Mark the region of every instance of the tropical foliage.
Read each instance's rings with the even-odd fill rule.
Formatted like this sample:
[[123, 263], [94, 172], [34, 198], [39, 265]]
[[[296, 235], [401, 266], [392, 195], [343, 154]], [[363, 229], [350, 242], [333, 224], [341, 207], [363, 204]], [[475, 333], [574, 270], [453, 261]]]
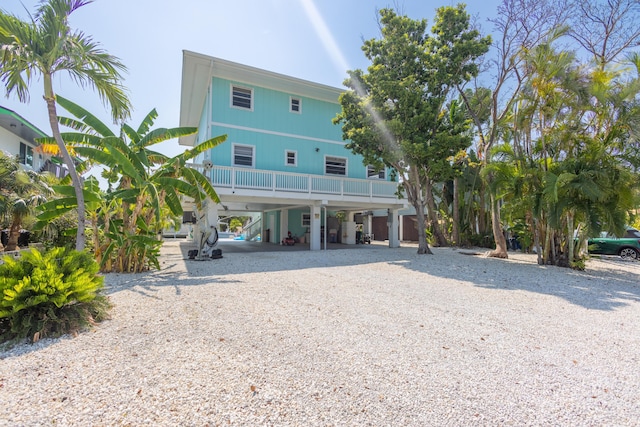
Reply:
[[[341, 97], [342, 112], [335, 121], [341, 124], [349, 148], [365, 157], [365, 164], [382, 164], [395, 168], [400, 174], [404, 193], [416, 210], [417, 224], [424, 224], [428, 241], [442, 246], [443, 240], [457, 244], [495, 245], [492, 256], [507, 257], [508, 241], [538, 254], [539, 263], [583, 268], [586, 254], [586, 239], [602, 231], [619, 232], [635, 219], [633, 213], [638, 204], [640, 153], [639, 135], [640, 113], [640, 55], [627, 53], [640, 42], [640, 33], [634, 24], [640, 15], [639, 3], [629, 0], [601, 3], [597, 1], [503, 0], [493, 22], [496, 41], [482, 75], [480, 61], [486, 48], [480, 34], [469, 28], [462, 6], [438, 9], [432, 36], [425, 35], [425, 21], [413, 21], [386, 9], [381, 11], [381, 39], [365, 41], [363, 51], [372, 64], [366, 72], [352, 71], [345, 85], [350, 89]], [[480, 81], [494, 83], [491, 88], [478, 85]]]
[[0, 151], [0, 226], [8, 226], [8, 240], [4, 250], [12, 251], [17, 249], [18, 240], [25, 220], [34, 215], [36, 206], [44, 202], [53, 195], [53, 190], [50, 185], [53, 177], [47, 174], [40, 174], [31, 170], [23, 169], [16, 158], [9, 157]]
[[[86, 159], [79, 168], [83, 169], [92, 164], [100, 164], [104, 169], [103, 175], [108, 181], [110, 188], [106, 193], [100, 189], [96, 179], [85, 180], [84, 192], [91, 229], [91, 244], [103, 272], [140, 272], [152, 267], [159, 268], [158, 260], [162, 230], [168, 226], [168, 218], [183, 215], [182, 200], [186, 197], [199, 207], [207, 197], [218, 203], [218, 196], [208, 180], [201, 172], [187, 166], [188, 161], [223, 142], [227, 136], [221, 136], [207, 140], [172, 158], [149, 149], [154, 145], [164, 141], [195, 133], [197, 128], [165, 128], [151, 129], [157, 114], [155, 110], [151, 111], [136, 129], [124, 123], [118, 136], [101, 121], [75, 103], [58, 96], [57, 102], [72, 114], [73, 118], [61, 117], [60, 122], [75, 131], [61, 134], [65, 142], [81, 159]], [[38, 227], [43, 229], [49, 221], [77, 207], [74, 190], [64, 182], [56, 190], [62, 197], [42, 205]], [[51, 139], [41, 139], [45, 150], [55, 148]]]
[[[390, 9], [380, 10], [381, 38], [365, 41], [362, 50], [371, 63], [366, 73], [361, 70], [350, 71], [345, 84], [350, 90], [341, 95], [342, 111], [333, 122], [342, 124], [344, 138], [350, 142], [346, 146], [355, 153], [363, 155], [365, 164], [392, 167], [401, 175], [400, 181], [407, 199], [415, 208], [419, 227], [425, 224], [424, 211], [426, 205], [431, 229], [439, 245], [446, 244], [439, 224], [434, 194], [434, 184], [453, 177], [452, 159], [471, 144], [468, 120], [462, 107], [448, 96], [456, 86], [476, 76], [479, 71], [474, 60], [486, 52], [490, 43], [490, 37], [481, 38], [479, 32], [470, 28], [469, 16], [461, 4], [457, 7], [439, 7], [431, 34], [426, 34], [427, 20], [413, 20]], [[418, 253], [431, 253], [426, 240], [425, 228], [418, 232], [419, 242]]]
[[[351, 70], [341, 99], [342, 111], [334, 120], [341, 125], [348, 149], [363, 156], [365, 164], [390, 167], [399, 175], [400, 190], [416, 209], [420, 231], [419, 253], [430, 253], [428, 244], [473, 244], [493, 247], [492, 256], [507, 257], [508, 237], [517, 237], [522, 250], [536, 251], [539, 263], [583, 268], [586, 238], [601, 231], [620, 232], [624, 226], [637, 220], [640, 156], [640, 56], [632, 50], [640, 44], [640, 4], [635, 0], [503, 0], [492, 23], [495, 43], [487, 56], [490, 40], [473, 27], [463, 5], [438, 8], [430, 34], [425, 20], [412, 20], [389, 9], [380, 10], [381, 38], [364, 41], [363, 52], [371, 64], [366, 71]], [[70, 178], [54, 186], [55, 198], [41, 189], [35, 192], [48, 196], [38, 215], [40, 232], [61, 241], [52, 226], [77, 211], [76, 247], [84, 248], [84, 226], [89, 223], [90, 246], [104, 271], [135, 272], [158, 266], [159, 234], [168, 220], [182, 213], [181, 197], [200, 203], [207, 197], [217, 201], [216, 193], [203, 175], [188, 167], [186, 162], [222, 142], [224, 137], [213, 138], [172, 159], [150, 149], [156, 143], [196, 132], [195, 128], [151, 129], [157, 113], [152, 110], [136, 129], [124, 122], [116, 133], [84, 109], [54, 94], [50, 78], [59, 71], [68, 71], [79, 83], [94, 86], [111, 105], [113, 118], [122, 124], [130, 109], [119, 80], [124, 67], [81, 34], [72, 32], [67, 24], [68, 15], [91, 0], [44, 0], [29, 23], [0, 12], [0, 78], [8, 91], [26, 101], [32, 76], [43, 76], [53, 138], [44, 141], [44, 148], [64, 158], [71, 172]], [[31, 200], [36, 177], [29, 179], [29, 186], [18, 188], [27, 172], [11, 168], [3, 160], [0, 164], [0, 206], [8, 224], [24, 221]], [[94, 164], [102, 165], [110, 189], [102, 191], [94, 178], [79, 179]], [[58, 117], [59, 104], [71, 114], [72, 118]], [[61, 134], [59, 126], [73, 131]]]
[[629, 214], [637, 205], [638, 178], [636, 171], [639, 164], [637, 123], [639, 119], [640, 71], [637, 55], [629, 57], [626, 66], [602, 64], [602, 55], [590, 62], [580, 61], [573, 53], [557, 48], [570, 28], [558, 28], [534, 46], [519, 51], [523, 79], [521, 88], [501, 126], [503, 145], [495, 147], [490, 154], [491, 163], [483, 170], [483, 176], [490, 181], [492, 194], [503, 201], [512, 225], [524, 225], [520, 232], [530, 236], [540, 264], [552, 264], [583, 268], [586, 239], [604, 230], [620, 234], [630, 219]]
[[75, 332], [106, 319], [110, 303], [102, 293], [104, 278], [97, 274], [99, 266], [89, 253], [61, 248], [42, 253], [35, 249], [23, 253], [19, 259], [6, 255], [0, 267], [0, 338], [1, 342], [28, 338], [34, 341], [46, 337], [58, 336], [66, 333]]
[[126, 69], [118, 59], [102, 50], [89, 36], [80, 31], [73, 31], [69, 25], [69, 16], [81, 7], [91, 3], [91, 0], [49, 0], [41, 2], [31, 20], [23, 21], [16, 16], [0, 10], [0, 80], [4, 83], [7, 95], [15, 93], [22, 102], [29, 102], [29, 86], [34, 78], [41, 77], [44, 85], [44, 95], [53, 136], [61, 156], [69, 172], [77, 201], [78, 224], [77, 228], [76, 249], [83, 250], [85, 245], [85, 208], [83, 194], [83, 186], [74, 161], [66, 147], [60, 133], [55, 92], [53, 86], [54, 77], [64, 72], [83, 87], [88, 86], [94, 88], [102, 99], [111, 106], [113, 119], [118, 120], [128, 117], [130, 108], [129, 101], [121, 84], [121, 72]]

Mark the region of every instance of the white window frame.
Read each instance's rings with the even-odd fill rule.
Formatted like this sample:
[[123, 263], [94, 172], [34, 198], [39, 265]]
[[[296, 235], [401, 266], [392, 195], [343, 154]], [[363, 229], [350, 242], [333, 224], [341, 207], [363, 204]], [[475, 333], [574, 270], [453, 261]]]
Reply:
[[[285, 166], [296, 167], [297, 167], [297, 160], [298, 156], [297, 155], [297, 151], [293, 150], [285, 150]], [[293, 163], [289, 163], [289, 154], [293, 154], [293, 158], [294, 162]]]
[[[20, 154], [19, 156], [19, 163], [26, 166], [34, 167], [34, 150], [32, 146], [23, 142], [20, 142], [19, 147]], [[24, 156], [21, 155], [24, 150]], [[24, 145], [24, 149], [23, 151], [23, 147]]]
[[[290, 96], [290, 103], [289, 101], [290, 111], [291, 113], [300, 114], [302, 113], [302, 99], [298, 97]], [[294, 110], [293, 105], [295, 100], [296, 101], [298, 102], [298, 110]]]
[[[343, 157], [335, 156], [331, 156], [325, 155], [324, 160], [324, 173], [325, 175], [334, 176], [347, 176], [347, 172], [348, 162], [347, 158]], [[344, 173], [341, 174], [337, 173], [331, 173], [327, 171], [327, 163], [329, 159], [341, 160], [344, 161]]]
[[366, 173], [367, 175], [367, 179], [373, 179], [386, 180], [386, 168], [383, 168], [383, 169], [379, 171], [375, 170], [374, 166], [370, 165], [367, 165]]
[[304, 227], [310, 227], [311, 225], [311, 214], [309, 213], [302, 213], [301, 218], [301, 226]]
[[[255, 146], [251, 145], [234, 143], [232, 145], [232, 156], [231, 163], [233, 167], [255, 168], [255, 161], [256, 155], [255, 150]], [[238, 164], [236, 162], [236, 148], [251, 148], [251, 166], [246, 165]]]
[[[253, 111], [254, 107], [254, 92], [253, 88], [251, 88], [235, 84], [230, 84], [230, 107], [236, 109], [247, 111]], [[249, 108], [237, 105], [234, 105], [234, 90], [236, 88], [241, 90], [250, 92], [250, 106]]]

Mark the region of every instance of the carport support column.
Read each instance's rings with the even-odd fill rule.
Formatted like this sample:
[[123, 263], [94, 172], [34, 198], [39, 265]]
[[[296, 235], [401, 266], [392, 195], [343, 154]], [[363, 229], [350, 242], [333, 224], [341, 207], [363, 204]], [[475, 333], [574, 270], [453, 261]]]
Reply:
[[281, 209], [280, 222], [280, 234], [281, 234], [279, 242], [281, 242], [287, 235], [289, 230], [288, 229], [288, 215], [289, 211], [287, 209], [283, 209], [282, 211]]
[[321, 205], [311, 205], [310, 208], [310, 250], [321, 250]]
[[218, 213], [218, 206], [211, 198], [207, 197], [201, 206], [201, 210], [199, 210], [194, 205], [194, 210], [196, 213], [196, 225], [194, 228], [194, 241], [199, 248], [202, 242], [202, 237], [211, 231], [211, 227], [217, 227], [219, 218]]
[[373, 215], [370, 213], [366, 213], [368, 214], [363, 217], [363, 232], [366, 234], [371, 234], [372, 232], [372, 221]]
[[396, 248], [400, 247], [399, 234], [399, 209], [388, 209], [388, 218], [387, 222], [388, 226], [389, 246], [391, 248]]
[[342, 236], [342, 240], [341, 240], [343, 244], [356, 244], [356, 231], [355, 212], [348, 212], [347, 216], [347, 220], [342, 222], [341, 227]]

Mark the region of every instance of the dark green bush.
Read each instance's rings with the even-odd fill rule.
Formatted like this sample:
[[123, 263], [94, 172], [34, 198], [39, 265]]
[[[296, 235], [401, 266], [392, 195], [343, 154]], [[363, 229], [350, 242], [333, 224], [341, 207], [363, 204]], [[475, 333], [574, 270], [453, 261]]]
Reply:
[[75, 333], [107, 318], [110, 305], [107, 297], [101, 294], [104, 278], [98, 274], [99, 266], [88, 252], [80, 252], [65, 248], [55, 248], [43, 254], [35, 249], [23, 253], [19, 260], [9, 256], [4, 257], [4, 264], [0, 265], [0, 341], [4, 342], [28, 338], [34, 341], [45, 337], [58, 336], [68, 333]]
[[468, 246], [486, 248], [491, 248], [495, 247], [495, 242], [492, 234], [481, 235], [479, 234], [463, 233], [460, 240], [465, 243], [462, 245]]

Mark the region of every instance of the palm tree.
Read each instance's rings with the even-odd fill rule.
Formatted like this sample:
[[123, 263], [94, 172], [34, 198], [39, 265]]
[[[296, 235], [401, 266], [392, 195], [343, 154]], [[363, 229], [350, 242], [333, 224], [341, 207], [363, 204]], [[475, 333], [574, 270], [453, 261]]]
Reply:
[[9, 218], [10, 227], [7, 244], [4, 250], [9, 251], [16, 250], [23, 222], [26, 217], [34, 213], [34, 207], [46, 201], [46, 197], [52, 193], [51, 187], [47, 185], [40, 174], [23, 169], [16, 160], [9, 157], [0, 152], [0, 215]]
[[522, 50], [527, 77], [514, 111], [512, 129], [514, 149], [527, 157], [529, 182], [538, 184], [534, 187], [523, 186], [532, 202], [536, 237], [542, 237], [543, 247], [538, 249], [539, 262], [584, 268], [584, 260], [581, 254], [575, 253], [576, 243], [598, 233], [602, 227], [618, 232], [624, 228], [628, 211], [633, 207], [637, 179], [628, 166], [640, 164], [640, 158], [635, 154], [638, 138], [636, 129], [640, 119], [637, 96], [640, 92], [640, 80], [621, 68], [604, 70], [593, 64], [580, 64], [572, 53], [555, 50], [552, 39], [529, 50]]
[[[207, 198], [217, 203], [219, 199], [211, 184], [203, 174], [187, 166], [186, 162], [223, 142], [227, 136], [221, 136], [207, 140], [177, 156], [171, 158], [150, 149], [153, 145], [168, 140], [195, 133], [198, 128], [165, 128], [151, 129], [157, 114], [155, 110], [151, 111], [136, 129], [125, 123], [121, 128], [120, 136], [116, 136], [108, 127], [86, 110], [59, 95], [57, 102], [76, 118], [61, 117], [60, 122], [78, 132], [65, 132], [62, 136], [67, 145], [86, 160], [82, 167], [88, 162], [100, 163], [105, 169], [103, 176], [108, 178], [111, 190], [103, 195], [88, 179], [85, 188], [94, 234], [94, 247], [97, 257], [103, 264], [102, 271], [137, 272], [147, 269], [149, 263], [154, 264], [155, 254], [161, 243], [158, 239], [168, 216], [182, 216], [181, 195], [193, 199], [199, 210]], [[57, 212], [61, 214], [76, 202], [68, 190], [64, 200], [53, 201], [43, 206], [49, 210], [39, 216], [40, 224], [54, 218]], [[45, 138], [40, 141], [48, 148], [50, 139]], [[97, 238], [99, 233], [104, 233], [103, 244]]]
[[[13, 173], [16, 168], [17, 162], [6, 155], [0, 150], [0, 218], [5, 217], [8, 211], [11, 197], [13, 193], [10, 189], [10, 185], [14, 182]], [[0, 242], [0, 251], [4, 249], [2, 242]]]
[[31, 21], [23, 21], [13, 15], [0, 10], [0, 80], [5, 84], [7, 96], [15, 92], [21, 102], [29, 102], [29, 86], [33, 78], [41, 76], [44, 84], [44, 98], [46, 102], [52, 132], [62, 157], [69, 171], [77, 199], [78, 226], [77, 230], [76, 249], [83, 250], [85, 246], [85, 204], [82, 190], [83, 186], [73, 160], [62, 139], [58, 121], [56, 98], [53, 87], [53, 77], [61, 72], [66, 71], [72, 79], [83, 87], [88, 86], [94, 88], [102, 100], [111, 105], [113, 120], [121, 120], [130, 114], [130, 104], [123, 87], [120, 83], [122, 71], [127, 70], [119, 59], [105, 52], [90, 37], [79, 31], [73, 31], [68, 24], [69, 16], [77, 9], [92, 2], [91, 0], [46, 0], [41, 3]]

